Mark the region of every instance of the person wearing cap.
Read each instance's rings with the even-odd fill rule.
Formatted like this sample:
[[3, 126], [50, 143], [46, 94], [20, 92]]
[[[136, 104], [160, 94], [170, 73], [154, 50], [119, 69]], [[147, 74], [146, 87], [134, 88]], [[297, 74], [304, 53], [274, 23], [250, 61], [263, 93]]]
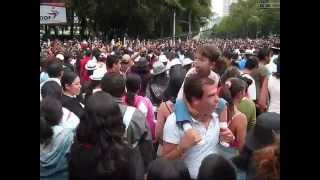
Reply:
[[151, 73], [152, 76], [147, 86], [146, 91], [146, 97], [148, 97], [150, 99], [154, 106], [158, 107], [163, 100], [164, 95], [164, 91], [165, 91], [167, 87], [169, 82], [169, 78], [166, 72], [167, 71], [165, 66], [162, 62], [158, 60], [153, 64], [153, 68], [150, 73]]
[[244, 149], [239, 156], [233, 158], [232, 160], [237, 167], [238, 169], [238, 176], [244, 177], [248, 176], [246, 172], [248, 172], [251, 158], [252, 158], [253, 152], [268, 146], [274, 143], [276, 139], [276, 138], [280, 136], [280, 115], [276, 113], [272, 112], [267, 112], [260, 114], [257, 118], [256, 126], [250, 130], [247, 134], [246, 139], [246, 143]]
[[173, 66], [178, 65], [182, 65], [182, 60], [181, 60], [177, 58], [173, 58], [172, 60], [167, 63], [166, 68], [168, 70], [170, 70]]
[[165, 54], [164, 55], [162, 51], [158, 58], [160, 62], [161, 62], [166, 66], [168, 62], [168, 60]]
[[184, 58], [184, 60], [182, 62], [182, 64], [184, 68], [186, 71], [187, 72], [190, 70], [194, 62], [193, 60], [188, 57]]
[[88, 49], [85, 53], [85, 54], [84, 58], [80, 61], [79, 74], [82, 85], [83, 84], [87, 81], [89, 81], [89, 77], [87, 69], [85, 67], [88, 62], [88, 61], [92, 59], [91, 54], [91, 53]]
[[90, 82], [85, 92], [84, 100], [85, 103], [89, 97], [96, 92], [101, 91], [101, 87], [100, 82], [104, 75], [106, 74], [107, 70], [103, 68], [98, 68], [94, 70], [92, 75], [90, 75]]

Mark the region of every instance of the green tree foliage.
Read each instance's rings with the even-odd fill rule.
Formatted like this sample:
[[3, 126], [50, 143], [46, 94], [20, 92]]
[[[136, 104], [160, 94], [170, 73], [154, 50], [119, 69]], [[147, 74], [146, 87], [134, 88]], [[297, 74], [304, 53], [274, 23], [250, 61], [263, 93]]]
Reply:
[[[68, 0], [67, 14], [68, 18], [68, 24], [73, 25], [73, 11], [78, 17], [81, 28], [81, 36], [83, 36], [86, 29], [93, 33], [101, 32], [109, 37], [120, 36], [127, 34], [131, 37], [137, 37], [152, 38], [167, 37], [172, 35], [173, 17], [173, 12], [176, 11], [176, 27], [179, 33], [187, 33], [189, 29], [189, 23], [193, 32], [199, 31], [200, 26], [206, 22], [204, 19], [211, 17], [211, 0]], [[187, 21], [188, 23], [183, 23], [179, 20]]]
[[[229, 16], [223, 17], [221, 21], [218, 25], [213, 28], [213, 31], [216, 36], [229, 37], [257, 37], [266, 36], [270, 34], [280, 34], [280, 8], [260, 8], [260, 4], [261, 0], [240, 0], [237, 4], [232, 4], [230, 8], [230, 12]], [[269, 0], [270, 3], [280, 3], [280, 0]]]

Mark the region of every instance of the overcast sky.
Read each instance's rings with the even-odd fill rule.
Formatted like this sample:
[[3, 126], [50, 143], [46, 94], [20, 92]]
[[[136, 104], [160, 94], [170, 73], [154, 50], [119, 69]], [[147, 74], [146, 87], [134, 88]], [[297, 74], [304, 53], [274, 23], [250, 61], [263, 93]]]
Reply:
[[215, 12], [220, 16], [222, 16], [223, 6], [223, 0], [211, 0], [212, 6], [213, 8], [213, 12]]

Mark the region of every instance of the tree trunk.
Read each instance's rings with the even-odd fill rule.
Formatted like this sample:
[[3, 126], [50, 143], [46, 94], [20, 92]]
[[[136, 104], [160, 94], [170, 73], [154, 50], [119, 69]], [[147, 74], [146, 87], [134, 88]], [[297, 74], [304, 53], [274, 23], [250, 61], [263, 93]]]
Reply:
[[74, 32], [74, 13], [73, 8], [70, 8], [71, 14], [71, 21], [70, 34], [71, 38], [73, 38]]
[[86, 19], [85, 18], [81, 18], [80, 29], [80, 37], [83, 38], [84, 38], [84, 34], [86, 26], [86, 21], [85, 23]]
[[164, 35], [164, 26], [162, 22], [161, 21], [160, 28], [160, 37], [162, 38]]
[[191, 16], [191, 11], [190, 9], [188, 16], [188, 23], [189, 33], [188, 31], [189, 35], [190, 37], [192, 33], [191, 26], [192, 21]]

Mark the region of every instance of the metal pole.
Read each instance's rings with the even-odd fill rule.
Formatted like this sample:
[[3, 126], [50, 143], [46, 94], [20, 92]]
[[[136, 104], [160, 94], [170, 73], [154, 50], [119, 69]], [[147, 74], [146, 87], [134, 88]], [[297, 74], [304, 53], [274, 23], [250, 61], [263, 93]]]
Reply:
[[175, 24], [176, 18], [176, 13], [174, 9], [173, 20], [173, 44], [175, 44], [175, 28], [176, 22]]

